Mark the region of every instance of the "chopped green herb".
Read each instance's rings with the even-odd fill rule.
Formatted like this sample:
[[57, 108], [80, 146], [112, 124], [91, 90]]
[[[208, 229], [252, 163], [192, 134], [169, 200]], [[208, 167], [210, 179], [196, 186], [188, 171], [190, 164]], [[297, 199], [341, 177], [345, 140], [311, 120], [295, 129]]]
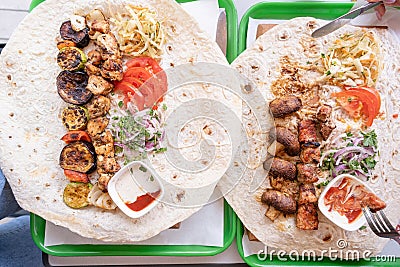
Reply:
[[331, 71], [329, 70], [324, 74], [329, 75], [331, 74]]
[[317, 185], [317, 188], [320, 188], [329, 184], [330, 180], [326, 180], [322, 182]]
[[123, 106], [123, 101], [119, 101], [118, 104], [118, 105], [121, 109]]
[[162, 105], [162, 108], [165, 112], [167, 109], [167, 105], [165, 103]]
[[139, 168], [139, 170], [143, 172], [147, 172], [147, 169], [143, 166], [141, 165]]
[[366, 147], [370, 146], [376, 148], [377, 148], [377, 136], [375, 132], [375, 130], [373, 130], [367, 133], [361, 132], [364, 138], [363, 141], [363, 146]]
[[363, 226], [360, 227], [359, 230], [363, 230], [367, 228], [364, 224]]
[[325, 54], [323, 53], [321, 53], [321, 57], [324, 58], [325, 58]]
[[149, 178], [149, 179], [152, 183], [154, 181], [154, 177], [151, 175]]

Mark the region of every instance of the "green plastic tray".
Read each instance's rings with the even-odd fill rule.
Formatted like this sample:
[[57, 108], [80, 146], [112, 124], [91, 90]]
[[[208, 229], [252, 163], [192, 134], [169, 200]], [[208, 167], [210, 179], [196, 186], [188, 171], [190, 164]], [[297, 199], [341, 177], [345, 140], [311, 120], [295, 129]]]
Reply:
[[[226, 58], [230, 64], [237, 56], [238, 50], [237, 40], [238, 32], [237, 20], [238, 21], [237, 13], [236, 9], [232, 0], [218, 0], [220, 8], [224, 8], [226, 13], [227, 29], [227, 45]], [[32, 0], [29, 10], [33, 10], [36, 6], [45, 1], [46, 0]], [[183, 3], [195, 1], [196, 0], [175, 0], [179, 3]]]
[[[274, 265], [272, 266], [384, 266], [399, 266], [400, 258], [396, 258], [396, 260], [391, 262], [387, 261], [386, 262], [378, 260], [375, 258], [371, 258], [368, 260], [360, 260], [356, 261], [352, 260], [339, 260], [333, 261], [326, 257], [322, 260], [316, 261], [301, 261], [291, 260], [290, 256], [278, 258], [275, 256], [273, 256], [272, 261], [268, 255], [266, 260], [260, 260], [256, 255], [252, 255], [245, 257], [243, 248], [242, 239], [244, 232], [244, 228], [242, 224], [238, 218], [237, 224], [236, 239], [239, 254], [246, 264], [250, 266], [257, 267]], [[284, 258], [284, 260], [281, 259]]]
[[[321, 19], [332, 20], [349, 11], [354, 3], [346, 2], [273, 2], [262, 2], [254, 5], [248, 9], [242, 18], [239, 27], [239, 53], [243, 52], [246, 48], [247, 32], [249, 22], [249, 18], [258, 19], [267, 19], [288, 20], [297, 17], [303, 17], [307, 16]], [[280, 260], [276, 257], [271, 260], [263, 261], [258, 259], [257, 255], [251, 255], [244, 258], [242, 239], [244, 232], [243, 226], [238, 218], [237, 229], [237, 241], [238, 251], [243, 260], [250, 266], [261, 266], [274, 265], [283, 266], [288, 265], [311, 266], [399, 266], [400, 258], [396, 258], [395, 262], [377, 262], [376, 258], [372, 258], [368, 260], [353, 261], [339, 260], [333, 261], [326, 257], [321, 261], [293, 261], [288, 258], [284, 261]]]
[[222, 252], [230, 246], [235, 236], [237, 219], [235, 214], [229, 205], [225, 201], [224, 206], [224, 242], [223, 247], [206, 246], [196, 245], [129, 245], [125, 244], [95, 245], [86, 244], [78, 245], [67, 244], [51, 246], [45, 246], [44, 244], [46, 221], [39, 216], [31, 213], [30, 222], [31, 234], [34, 242], [41, 250], [47, 254], [55, 256], [212, 256]]
[[263, 2], [254, 5], [247, 10], [240, 21], [239, 32], [239, 53], [243, 52], [246, 48], [247, 33], [249, 18], [258, 19], [267, 19], [288, 20], [297, 17], [314, 17], [319, 19], [332, 20], [348, 12], [355, 3], [347, 2], [314, 2]]
[[[30, 225], [32, 238], [37, 246], [44, 252], [50, 255], [57, 256], [212, 256], [222, 252], [230, 246], [235, 236], [237, 217], [229, 205], [225, 201], [224, 206], [224, 243], [223, 247], [204, 246], [196, 245], [124, 245], [68, 245], [68, 244], [52, 246], [44, 246], [44, 242], [46, 222], [43, 218], [34, 214], [30, 216], [31, 220]], [[236, 58], [238, 50], [237, 41], [238, 31], [237, 20], [237, 12], [232, 0], [219, 0], [218, 2], [220, 7], [225, 9], [227, 25], [227, 45], [226, 58], [230, 63]], [[46, 0], [32, 0], [30, 7], [30, 11], [34, 8]], [[192, 2], [196, 0], [177, 0], [178, 3]]]

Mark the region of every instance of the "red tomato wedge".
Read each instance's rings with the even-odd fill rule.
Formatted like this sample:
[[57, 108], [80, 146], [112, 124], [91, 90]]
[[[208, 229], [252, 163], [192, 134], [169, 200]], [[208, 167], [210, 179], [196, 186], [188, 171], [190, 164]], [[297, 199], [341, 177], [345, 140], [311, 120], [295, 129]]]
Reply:
[[124, 101], [125, 107], [128, 102], [133, 101], [139, 110], [152, 107], [156, 105], [163, 100], [163, 96], [167, 90], [167, 78], [165, 73], [159, 65], [157, 61], [149, 57], [138, 57], [130, 60], [126, 63], [127, 69], [121, 82], [115, 82], [115, 91], [124, 94]]
[[152, 77], [152, 74], [148, 72], [145, 68], [141, 67], [130, 67], [132, 68], [128, 68], [126, 72], [124, 73], [123, 80], [124, 80], [128, 77], [132, 77], [138, 79], [143, 82], [144, 82]]
[[381, 106], [381, 98], [379, 93], [375, 88], [369, 87], [345, 87], [346, 90], [358, 90], [363, 91], [368, 94], [370, 98], [377, 102], [377, 105], [376, 103], [378, 114]]
[[124, 104], [126, 105], [128, 101], [133, 101], [137, 107], [139, 111], [144, 109], [144, 104], [145, 100], [143, 94], [134, 86], [130, 83], [129, 82], [121, 81], [115, 85], [115, 87], [114, 91], [117, 92], [121, 92], [124, 96]]
[[[333, 93], [332, 96], [336, 97], [339, 103], [349, 114], [351, 116], [355, 118], [359, 118], [358, 114], [360, 110], [366, 118], [366, 124], [368, 127], [372, 125], [373, 121], [379, 113], [380, 105], [380, 97], [378, 91], [375, 92], [370, 89], [365, 89], [365, 87], [357, 87], [355, 88], [348, 88], [347, 90], [337, 93]], [[361, 107], [359, 102], [362, 103]]]
[[68, 170], [64, 169], [64, 174], [69, 181], [72, 182], [76, 182], [89, 183], [90, 181], [88, 177], [88, 174], [83, 173], [71, 170]]
[[126, 63], [126, 65], [128, 68], [137, 67], [141, 67], [151, 71], [154, 75], [155, 74], [159, 72], [163, 70], [162, 69], [159, 65], [157, 61], [150, 57], [137, 57], [130, 60]]
[[63, 141], [68, 144], [69, 144], [76, 141], [83, 141], [92, 142], [90, 137], [87, 132], [79, 130], [75, 131], [70, 131], [64, 135], [61, 139]]

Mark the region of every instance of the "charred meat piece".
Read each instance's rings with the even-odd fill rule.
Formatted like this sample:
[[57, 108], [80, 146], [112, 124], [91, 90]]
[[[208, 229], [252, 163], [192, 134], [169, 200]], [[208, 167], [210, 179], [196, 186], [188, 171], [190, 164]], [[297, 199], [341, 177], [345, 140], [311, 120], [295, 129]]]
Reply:
[[278, 218], [281, 213], [281, 212], [276, 209], [272, 206], [268, 206], [266, 212], [265, 211], [265, 216], [271, 220], [272, 221], [273, 221]]
[[319, 147], [303, 147], [300, 154], [300, 160], [304, 163], [319, 163], [321, 156], [321, 152]]
[[90, 50], [87, 56], [88, 58], [88, 62], [96, 66], [98, 66], [100, 65], [102, 61], [102, 57], [100, 52], [96, 50]]
[[306, 146], [312, 146], [316, 147], [320, 145], [317, 141], [317, 133], [316, 122], [313, 120], [301, 120], [298, 125], [299, 137], [298, 139], [300, 143], [305, 145]]
[[304, 164], [300, 163], [296, 165], [297, 169], [297, 178], [299, 182], [304, 183], [313, 183], [319, 180], [317, 174], [318, 168], [316, 165], [310, 164]]
[[281, 192], [289, 195], [294, 197], [296, 199], [299, 192], [299, 185], [297, 181], [290, 181], [285, 179], [281, 177], [274, 177], [270, 176], [269, 178], [270, 180], [270, 184], [274, 190], [275, 189], [281, 191]]
[[109, 33], [110, 31], [110, 24], [105, 20], [94, 20], [90, 25], [90, 29], [89, 34], [90, 36], [94, 36], [97, 33], [103, 33], [101, 34]]
[[279, 98], [277, 98], [270, 102], [269, 107], [272, 113], [275, 118], [282, 117], [283, 117], [294, 112], [298, 111], [302, 106], [301, 100], [295, 96], [289, 95], [290, 96], [286, 96]]
[[308, 203], [316, 203], [318, 200], [315, 189], [314, 185], [310, 183], [305, 183], [307, 184], [301, 184], [299, 188], [299, 195], [298, 204], [300, 205]]
[[286, 214], [292, 214], [296, 212], [296, 202], [293, 197], [287, 195], [279, 191], [272, 189], [268, 189], [262, 194], [261, 201], [264, 203], [272, 206], [276, 209]]
[[271, 166], [269, 171], [273, 177], [281, 177], [288, 180], [295, 180], [296, 178], [296, 166], [292, 163], [288, 161], [278, 158], [273, 158], [272, 161]]
[[286, 128], [282, 127], [277, 127], [275, 132], [271, 131], [270, 134], [270, 138], [274, 140], [275, 139], [285, 147], [285, 150], [288, 155], [293, 156], [299, 155], [300, 151], [300, 145], [298, 139], [297, 134], [292, 133], [291, 131]]
[[86, 88], [90, 91], [95, 95], [106, 95], [112, 91], [114, 87], [112, 83], [104, 79], [103, 77], [95, 75], [91, 75], [93, 76], [89, 76], [88, 82]]
[[90, 118], [96, 118], [102, 116], [104, 116], [110, 110], [111, 102], [109, 98], [102, 95], [95, 95], [88, 104], [87, 107], [89, 114]]
[[97, 170], [100, 175], [103, 174], [107, 174], [119, 172], [117, 171], [120, 170], [120, 166], [117, 162], [115, 158], [116, 157], [110, 156], [98, 155], [97, 160]]
[[316, 115], [317, 120], [321, 122], [325, 122], [330, 118], [332, 111], [332, 107], [326, 104], [322, 105], [323, 106], [318, 107]]
[[319, 222], [318, 217], [317, 209], [315, 205], [310, 203], [308, 204], [299, 205], [296, 218], [296, 224], [297, 228], [304, 230], [317, 230]]
[[118, 81], [122, 80], [123, 76], [123, 72], [122, 61], [119, 59], [114, 59], [108, 58], [110, 59], [105, 60], [102, 65], [100, 71], [102, 76], [107, 79], [114, 81]]
[[72, 27], [71, 21], [66, 21], [61, 25], [60, 30], [60, 36], [65, 40], [69, 40], [75, 43], [77, 47], [83, 48], [89, 44], [90, 39], [88, 34], [89, 30], [90, 29], [86, 28], [80, 31], [75, 31]]
[[96, 153], [96, 154], [101, 155], [114, 156], [114, 142], [113, 137], [110, 131], [106, 131], [97, 136], [99, 138], [97, 138], [93, 141], [93, 145], [95, 149]]
[[99, 134], [103, 132], [108, 125], [109, 121], [109, 119], [105, 117], [97, 117], [99, 118], [91, 119], [89, 120], [87, 124], [87, 131], [88, 133], [92, 138]]
[[320, 129], [320, 133], [323, 140], [327, 140], [332, 132], [336, 127], [334, 124], [330, 124], [325, 123], [321, 124]]
[[103, 191], [103, 192], [107, 191], [107, 188], [109, 180], [112, 178], [113, 174], [107, 174], [103, 173], [105, 174], [100, 174], [100, 177], [98, 179], [98, 185], [99, 189]]
[[88, 62], [87, 62], [84, 69], [86, 73], [90, 76], [96, 75], [97, 76], [101, 76], [101, 72], [100, 68]]
[[98, 36], [96, 40], [96, 44], [100, 47], [102, 59], [105, 60], [112, 58], [110, 59], [121, 59], [121, 56], [118, 43], [115, 37], [112, 33], [108, 33], [106, 34], [102, 34]]

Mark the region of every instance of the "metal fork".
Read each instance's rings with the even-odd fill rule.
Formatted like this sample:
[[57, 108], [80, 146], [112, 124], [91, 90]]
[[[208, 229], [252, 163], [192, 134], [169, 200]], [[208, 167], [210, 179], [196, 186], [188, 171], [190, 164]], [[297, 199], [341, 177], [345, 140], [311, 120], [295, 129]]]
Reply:
[[400, 235], [392, 225], [389, 221], [385, 214], [381, 211], [374, 213], [367, 207], [363, 208], [363, 213], [367, 221], [369, 226], [374, 233], [378, 236], [384, 238], [388, 238], [392, 239], [398, 243], [399, 245], [400, 243]]

